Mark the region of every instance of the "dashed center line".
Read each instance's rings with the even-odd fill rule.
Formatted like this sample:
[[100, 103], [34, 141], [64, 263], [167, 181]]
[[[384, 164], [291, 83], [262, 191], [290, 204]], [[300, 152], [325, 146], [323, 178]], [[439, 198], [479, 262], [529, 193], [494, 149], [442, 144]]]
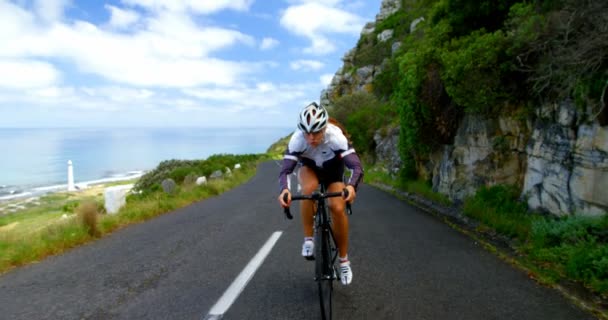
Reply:
[[230, 307], [251, 279], [257, 270], [261, 265], [276, 243], [282, 234], [282, 231], [275, 231], [262, 247], [227, 289], [222, 296], [210, 310], [204, 319], [205, 320], [214, 320], [221, 319], [223, 315]]

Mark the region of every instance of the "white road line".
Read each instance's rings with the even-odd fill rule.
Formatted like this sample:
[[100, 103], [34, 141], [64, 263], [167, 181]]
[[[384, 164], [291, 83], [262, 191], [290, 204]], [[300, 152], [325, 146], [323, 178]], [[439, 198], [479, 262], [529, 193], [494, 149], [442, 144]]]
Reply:
[[275, 231], [263, 246], [228, 288], [221, 297], [211, 309], [208, 314], [203, 320], [221, 319], [223, 315], [229, 308], [240, 294], [263, 262], [274, 246], [282, 234], [282, 231]]

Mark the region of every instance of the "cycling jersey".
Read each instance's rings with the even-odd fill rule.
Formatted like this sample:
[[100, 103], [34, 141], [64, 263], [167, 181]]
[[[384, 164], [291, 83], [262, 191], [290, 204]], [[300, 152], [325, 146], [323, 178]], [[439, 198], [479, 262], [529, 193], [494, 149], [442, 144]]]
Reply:
[[336, 160], [341, 161], [352, 173], [348, 183], [356, 189], [363, 176], [363, 171], [360, 160], [354, 149], [349, 143], [340, 128], [330, 123], [326, 127], [323, 140], [318, 146], [314, 147], [310, 146], [306, 141], [305, 135], [302, 131], [298, 130], [292, 135], [286, 151], [284, 155], [282, 169], [279, 177], [280, 191], [287, 189], [287, 175], [291, 174], [299, 161], [309, 166], [314, 165], [320, 170], [335, 170], [335, 165]]

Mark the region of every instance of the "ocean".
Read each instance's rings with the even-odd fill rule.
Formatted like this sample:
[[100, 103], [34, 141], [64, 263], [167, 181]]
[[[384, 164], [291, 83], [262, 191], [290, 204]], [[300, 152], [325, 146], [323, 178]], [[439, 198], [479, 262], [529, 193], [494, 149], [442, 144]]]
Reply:
[[163, 160], [176, 159], [185, 160], [204, 159], [213, 154], [245, 154], [265, 152], [272, 143], [293, 132], [293, 128], [111, 128], [96, 129], [49, 128], [0, 128], [0, 200], [5, 200], [33, 193], [64, 188], [67, 184], [67, 164], [70, 159], [73, 163], [74, 181], [78, 185], [125, 179], [140, 176], [146, 171], [154, 168]]

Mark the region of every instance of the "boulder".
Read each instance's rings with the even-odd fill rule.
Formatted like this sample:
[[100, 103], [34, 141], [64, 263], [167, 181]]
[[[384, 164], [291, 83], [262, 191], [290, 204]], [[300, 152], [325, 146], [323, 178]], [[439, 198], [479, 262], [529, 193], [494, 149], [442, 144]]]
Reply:
[[413, 33], [416, 29], [417, 25], [421, 22], [425, 20], [424, 17], [420, 17], [412, 21], [412, 23], [410, 25], [410, 33]]
[[172, 194], [174, 193], [176, 189], [176, 185], [175, 181], [169, 178], [162, 181], [161, 186], [164, 192], [168, 194]]
[[361, 32], [362, 37], [364, 35], [365, 35], [373, 33], [375, 30], [375, 23], [373, 22], [368, 22], [363, 28]]
[[389, 29], [383, 31], [379, 34], [378, 34], [377, 38], [379, 42], [385, 42], [393, 37], [394, 31], [395, 30]]
[[117, 213], [122, 206], [126, 203], [126, 195], [133, 189], [133, 183], [128, 185], [122, 185], [105, 188], [104, 193], [105, 209], [108, 214], [113, 214]]
[[203, 177], [198, 177], [196, 180], [196, 185], [202, 185], [207, 183], [207, 180], [205, 176], [201, 176]]

